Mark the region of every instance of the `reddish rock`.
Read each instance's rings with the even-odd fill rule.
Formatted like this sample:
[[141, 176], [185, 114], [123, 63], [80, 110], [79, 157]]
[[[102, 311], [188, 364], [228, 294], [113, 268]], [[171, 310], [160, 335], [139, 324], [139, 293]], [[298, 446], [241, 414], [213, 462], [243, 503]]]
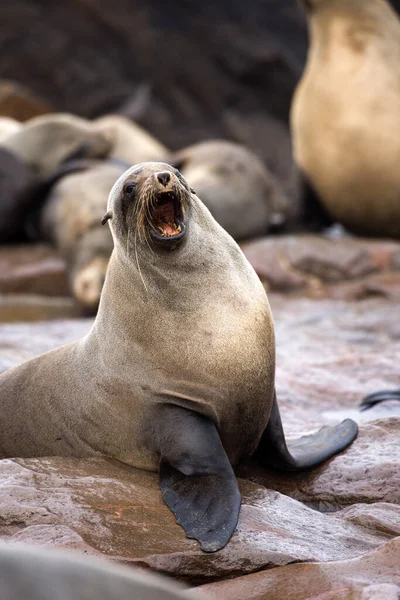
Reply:
[[29, 294], [41, 294], [49, 296], [69, 296], [68, 280], [64, 261], [59, 257], [57, 253], [48, 246], [41, 245], [33, 246], [6, 246], [0, 247], [0, 293], [14, 294], [18, 293]]
[[194, 594], [209, 600], [371, 600], [397, 600], [400, 594], [400, 537], [358, 559], [320, 564], [296, 564], [205, 586], [193, 590]]
[[[290, 476], [261, 468], [248, 461], [239, 467], [238, 474], [270, 489], [277, 490], [319, 510], [328, 511], [360, 503], [400, 503], [399, 469], [400, 459], [400, 419], [390, 418], [361, 426], [358, 438], [347, 450], [329, 461], [309, 472], [297, 473]], [[341, 514], [346, 518], [356, 519], [357, 512], [351, 512], [354, 507]], [[371, 518], [371, 527], [379, 529], [379, 519]], [[400, 514], [399, 512], [398, 532], [400, 536]]]
[[290, 292], [320, 298], [362, 299], [372, 296], [380, 296], [396, 299], [400, 299], [400, 275], [397, 271], [400, 251], [400, 244], [383, 240], [372, 240], [360, 239], [344, 236], [333, 239], [317, 235], [288, 235], [286, 236], [271, 236], [243, 244], [242, 249], [260, 277], [270, 290]]
[[[363, 510], [360, 506], [357, 523], [339, 513], [326, 515], [315, 511], [288, 497], [241, 480], [240, 485], [243, 499], [238, 528], [228, 545], [218, 553], [208, 554], [201, 551], [197, 542], [186, 538], [182, 528], [175, 523], [174, 516], [162, 500], [158, 484], [158, 475], [133, 469], [115, 461], [100, 458], [84, 459], [51, 458], [1, 460], [0, 465], [0, 505], [1, 509], [0, 538], [12, 542], [24, 542], [53, 549], [68, 548], [93, 555], [99, 555], [142, 566], [195, 584], [245, 574], [294, 562], [327, 561], [347, 559], [362, 555], [380, 546], [396, 535], [398, 527], [394, 525], [398, 507], [367, 506], [363, 523]], [[374, 530], [368, 524], [368, 518], [378, 515], [385, 527]]]
[[0, 295], [0, 323], [22, 322], [45, 321], [63, 318], [71, 318], [79, 316], [81, 311], [74, 300], [68, 297], [55, 297], [39, 295], [8, 294]]
[[58, 320], [35, 323], [14, 323], [0, 324], [0, 372], [12, 367], [51, 349], [78, 339], [88, 332], [92, 323], [91, 319], [79, 319], [74, 320]]

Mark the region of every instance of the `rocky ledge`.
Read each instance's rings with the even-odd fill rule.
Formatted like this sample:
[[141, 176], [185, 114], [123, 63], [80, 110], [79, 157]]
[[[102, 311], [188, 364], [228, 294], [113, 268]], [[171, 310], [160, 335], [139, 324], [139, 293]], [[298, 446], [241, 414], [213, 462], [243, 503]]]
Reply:
[[[400, 496], [398, 482], [400, 414], [400, 402], [388, 402], [362, 413], [357, 406], [365, 394], [379, 389], [399, 387], [397, 366], [400, 358], [400, 331], [397, 303], [382, 296], [357, 301], [324, 299], [294, 298], [272, 293], [270, 297], [276, 328], [277, 350], [277, 390], [284, 426], [289, 439], [350, 416], [360, 423], [360, 436], [347, 451], [306, 474], [284, 475], [258, 468], [249, 460], [238, 468], [243, 501], [238, 528], [225, 550], [215, 554], [204, 554], [195, 541], [187, 539], [160, 497], [157, 475], [136, 470], [102, 457], [85, 460], [55, 458], [27, 459], [16, 458], [0, 461], [0, 537], [12, 544], [22, 541], [38, 546], [69, 549], [153, 570], [181, 580], [211, 598], [287, 600], [308, 598], [358, 600], [376, 599], [391, 600], [399, 593]], [[0, 371], [87, 333], [92, 323], [91, 318], [44, 322], [0, 324]]]

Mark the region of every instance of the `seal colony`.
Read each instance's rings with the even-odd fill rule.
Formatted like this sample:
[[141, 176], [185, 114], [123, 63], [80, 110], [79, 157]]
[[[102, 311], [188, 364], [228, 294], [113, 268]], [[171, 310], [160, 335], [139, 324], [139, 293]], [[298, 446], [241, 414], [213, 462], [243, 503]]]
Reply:
[[109, 222], [114, 243], [96, 319], [87, 337], [46, 353], [0, 375], [0, 449], [2, 457], [29, 457], [54, 455], [84, 457], [103, 454], [140, 469], [159, 471], [160, 488], [164, 499], [188, 537], [197, 539], [205, 551], [213, 552], [224, 547], [237, 527], [241, 498], [233, 467], [245, 455], [252, 455], [263, 464], [290, 471], [311, 468], [347, 447], [357, 436], [357, 425], [350, 419], [286, 445], [274, 389], [275, 347], [273, 320], [264, 287], [234, 240], [226, 233], [176, 169], [164, 163], [142, 163], [127, 170], [113, 185], [103, 223]]

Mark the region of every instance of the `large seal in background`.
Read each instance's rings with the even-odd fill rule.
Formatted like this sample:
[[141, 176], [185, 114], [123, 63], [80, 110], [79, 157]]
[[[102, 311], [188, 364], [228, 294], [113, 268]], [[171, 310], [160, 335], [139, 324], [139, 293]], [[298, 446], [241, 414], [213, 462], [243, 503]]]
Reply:
[[0, 375], [0, 455], [26, 457], [56, 455], [82, 457], [104, 454], [141, 469], [160, 471], [160, 485], [164, 499], [189, 537], [199, 540], [204, 551], [216, 551], [226, 545], [237, 524], [241, 499], [233, 467], [243, 456], [255, 454], [258, 460], [282, 469], [297, 470], [314, 466], [347, 446], [357, 435], [357, 425], [349, 420], [292, 443], [287, 449], [274, 392], [275, 358], [274, 328], [268, 300], [261, 282], [236, 243], [214, 219], [177, 170], [164, 163], [144, 163], [131, 168], [118, 179], [111, 192], [104, 221], [110, 221], [114, 244], [97, 315], [90, 333], [82, 339], [49, 352]]
[[101, 131], [97, 130], [91, 122], [69, 114], [57, 113], [33, 118], [26, 122], [14, 135], [8, 136], [0, 142], [0, 148], [4, 148], [15, 155], [21, 160], [34, 169], [35, 173], [43, 178], [49, 177], [66, 159], [79, 158], [100, 158], [108, 155], [115, 141], [113, 133], [105, 128]]
[[235, 240], [242, 240], [266, 234], [271, 225], [283, 226], [291, 209], [291, 202], [276, 179], [255, 153], [240, 144], [222, 140], [213, 140], [195, 144], [168, 157], [167, 162], [179, 169], [218, 222]]
[[303, 171], [325, 207], [332, 217], [357, 234], [400, 238], [400, 137], [398, 133], [400, 129], [400, 22], [398, 16], [385, 0], [304, 0], [309, 16], [310, 46], [305, 71], [295, 93], [291, 113], [291, 122], [295, 160]]

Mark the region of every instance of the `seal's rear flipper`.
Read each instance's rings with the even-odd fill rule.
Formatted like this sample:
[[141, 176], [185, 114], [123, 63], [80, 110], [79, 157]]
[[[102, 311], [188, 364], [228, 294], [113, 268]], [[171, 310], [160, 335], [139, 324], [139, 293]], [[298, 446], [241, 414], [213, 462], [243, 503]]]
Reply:
[[160, 487], [164, 499], [189, 538], [197, 539], [204, 551], [213, 552], [222, 548], [228, 543], [237, 525], [241, 501], [238, 483], [215, 426], [211, 420], [199, 414], [174, 405], [163, 405], [160, 422], [159, 439], [161, 457], [160, 466]]
[[385, 390], [377, 392], [370, 394], [363, 399], [360, 405], [361, 411], [363, 411], [373, 407], [375, 405], [382, 402], [392, 400], [400, 400], [400, 389], [395, 390]]
[[323, 427], [320, 431], [291, 442], [287, 445], [284, 434], [277, 401], [275, 396], [269, 421], [254, 455], [255, 459], [267, 466], [286, 471], [298, 471], [315, 466], [343, 450], [357, 437], [358, 427], [354, 421], [348, 419], [333, 427]]

